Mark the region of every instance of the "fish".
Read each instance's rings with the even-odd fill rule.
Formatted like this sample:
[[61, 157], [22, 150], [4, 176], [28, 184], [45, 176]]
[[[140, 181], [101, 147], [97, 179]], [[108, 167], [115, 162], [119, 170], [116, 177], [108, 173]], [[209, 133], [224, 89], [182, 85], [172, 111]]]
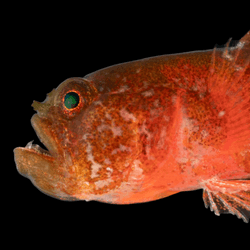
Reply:
[[48, 94], [44, 102], [33, 101], [32, 106], [36, 112], [31, 119], [31, 123], [38, 137], [47, 150], [30, 142], [24, 147], [15, 147], [14, 152], [14, 159], [18, 173], [30, 180], [36, 188], [48, 196], [65, 201], [96, 201], [115, 204], [125, 204], [142, 203], [161, 199], [182, 192], [202, 189], [204, 205], [218, 216], [225, 213], [233, 214], [247, 223], [250, 218], [250, 31], [234, 45], [230, 46], [230, 39], [224, 48], [216, 48], [208, 50], [158, 56], [122, 63], [98, 70], [83, 77], [72, 77], [65, 80]]

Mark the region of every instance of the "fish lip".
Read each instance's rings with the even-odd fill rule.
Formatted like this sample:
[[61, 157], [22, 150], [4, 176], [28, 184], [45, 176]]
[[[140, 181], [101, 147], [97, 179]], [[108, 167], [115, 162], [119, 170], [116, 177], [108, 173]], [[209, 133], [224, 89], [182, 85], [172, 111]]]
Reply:
[[32, 126], [36, 133], [40, 141], [47, 149], [48, 150], [46, 150], [42, 148], [38, 145], [36, 144], [32, 144], [32, 142], [29, 142], [24, 149], [24, 150], [28, 150], [34, 152], [34, 151], [39, 154], [41, 154], [52, 157], [57, 151], [56, 143], [49, 128], [49, 124], [51, 124], [48, 120], [47, 118], [41, 117], [37, 114], [36, 114], [31, 118], [31, 122]]

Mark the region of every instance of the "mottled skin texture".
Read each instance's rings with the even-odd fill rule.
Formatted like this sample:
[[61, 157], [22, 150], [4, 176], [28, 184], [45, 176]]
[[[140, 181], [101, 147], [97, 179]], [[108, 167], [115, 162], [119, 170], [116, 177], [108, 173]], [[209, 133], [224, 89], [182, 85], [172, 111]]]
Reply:
[[[239, 55], [245, 64], [237, 63], [244, 68], [244, 72], [231, 90], [233, 95], [244, 85], [244, 94], [241, 88], [240, 97], [244, 101], [234, 109], [236, 101], [235, 97], [225, 97], [230, 84], [225, 80], [224, 86], [219, 76], [229, 68], [231, 60], [225, 57], [225, 48], [213, 54], [213, 50], [155, 57], [117, 65], [100, 70], [81, 78], [68, 79], [50, 93], [44, 103], [34, 102], [33, 106], [38, 112], [32, 119], [32, 124], [41, 140], [49, 150], [49, 155], [43, 154], [32, 146], [15, 149], [15, 158], [19, 172], [31, 179], [34, 184], [45, 193], [61, 199], [72, 200], [76, 199], [95, 200], [114, 203], [136, 203], [158, 199], [178, 192], [203, 188], [208, 181], [214, 179], [225, 180], [250, 178], [250, 156], [249, 145], [250, 129], [249, 100], [250, 86], [249, 82], [250, 72], [249, 64], [245, 65], [250, 54], [245, 51]], [[63, 98], [68, 91], [74, 91], [80, 95], [80, 104], [72, 111], [63, 107]], [[236, 69], [226, 72], [236, 80]], [[229, 55], [234, 56], [238, 49], [232, 49]]]

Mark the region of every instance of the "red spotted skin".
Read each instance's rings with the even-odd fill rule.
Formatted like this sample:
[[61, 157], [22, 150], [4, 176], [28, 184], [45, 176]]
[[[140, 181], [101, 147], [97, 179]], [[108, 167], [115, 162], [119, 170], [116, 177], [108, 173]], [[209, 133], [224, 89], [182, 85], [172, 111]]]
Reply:
[[[52, 158], [45, 161], [51, 166], [39, 172], [29, 169], [20, 163], [19, 171], [29, 175], [35, 185], [48, 194], [61, 199], [72, 199], [95, 200], [119, 204], [145, 202], [165, 197], [178, 192], [202, 188], [207, 181], [213, 178], [224, 180], [250, 178], [250, 157], [249, 148], [232, 144], [227, 135], [228, 117], [220, 106], [216, 106], [210, 95], [207, 82], [210, 72], [213, 50], [207, 51], [161, 56], [130, 62], [109, 67], [90, 74], [83, 78], [72, 78], [67, 80], [54, 90], [47, 101], [48, 105], [40, 104], [35, 108], [41, 113], [33, 117], [33, 126], [46, 127], [48, 132], [43, 133], [52, 139], [45, 145], [52, 148]], [[69, 89], [76, 89], [83, 97], [81, 107], [73, 112], [68, 111], [62, 107], [62, 97]], [[249, 77], [250, 73], [249, 67], [244, 77]], [[223, 51], [217, 49], [218, 59]], [[216, 60], [214, 67], [220, 64], [220, 60]], [[16, 154], [22, 154], [20, 149]], [[21, 156], [16, 156], [18, 161]]]
[[[208, 91], [205, 84], [211, 62], [212, 51], [199, 52], [156, 57], [114, 66], [99, 71], [85, 77], [92, 82], [101, 93], [106, 93], [110, 96], [103, 102], [104, 106], [114, 107], [114, 111], [117, 115], [121, 109], [125, 109], [136, 118], [135, 125], [136, 132], [133, 139], [138, 142], [133, 151], [134, 155], [126, 151], [124, 156], [130, 155], [130, 157], [139, 160], [144, 176], [142, 185], [149, 187], [143, 192], [143, 188], [128, 197], [118, 199], [119, 202], [135, 202], [159, 198], [178, 191], [192, 190], [200, 188], [203, 182], [215, 176], [227, 179], [241, 178], [249, 176], [249, 165], [239, 164], [240, 159], [231, 152], [225, 151], [221, 148], [227, 132], [222, 128], [226, 121], [220, 114], [221, 110], [213, 109]], [[129, 139], [121, 137], [117, 142], [118, 137], [114, 137], [117, 144], [127, 145]], [[121, 126], [125, 120], [114, 119], [116, 125]], [[98, 117], [98, 123], [103, 123], [103, 117]], [[103, 153], [104, 157], [108, 157], [109, 150]], [[107, 139], [110, 140], [110, 134]], [[122, 171], [126, 170], [125, 166]]]

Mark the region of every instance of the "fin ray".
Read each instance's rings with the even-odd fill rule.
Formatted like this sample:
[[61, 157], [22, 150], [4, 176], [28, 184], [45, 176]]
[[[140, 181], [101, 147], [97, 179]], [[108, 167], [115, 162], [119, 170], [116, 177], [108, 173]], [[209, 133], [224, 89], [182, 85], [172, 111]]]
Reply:
[[[224, 51], [214, 49], [212, 60], [207, 81], [208, 92], [212, 102], [216, 106], [214, 106], [218, 112], [223, 112], [222, 116], [218, 118], [225, 121], [222, 128], [225, 134], [224, 145], [230, 145], [231, 148], [238, 149], [239, 151], [243, 148], [248, 147], [247, 145], [250, 137], [250, 30], [238, 43], [235, 47], [229, 47], [229, 41]], [[245, 141], [240, 138], [243, 134], [245, 138]]]
[[226, 181], [214, 180], [209, 180], [205, 185], [203, 193], [203, 198], [206, 208], [210, 207], [210, 210], [215, 212], [216, 215], [219, 215], [223, 213], [230, 213], [236, 216], [241, 219], [246, 223], [248, 223], [250, 218], [250, 180], [230, 180]]

